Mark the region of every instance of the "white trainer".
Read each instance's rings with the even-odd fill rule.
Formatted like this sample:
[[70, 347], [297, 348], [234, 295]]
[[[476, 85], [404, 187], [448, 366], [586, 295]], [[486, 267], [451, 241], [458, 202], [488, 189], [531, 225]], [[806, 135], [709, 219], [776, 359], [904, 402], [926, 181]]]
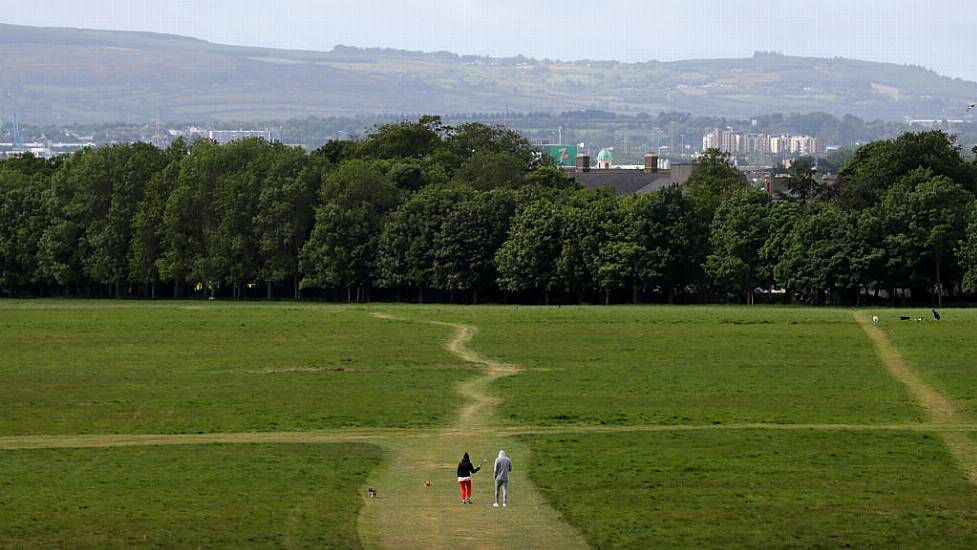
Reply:
[[493, 507], [497, 507], [500, 505], [497, 502], [493, 504]]

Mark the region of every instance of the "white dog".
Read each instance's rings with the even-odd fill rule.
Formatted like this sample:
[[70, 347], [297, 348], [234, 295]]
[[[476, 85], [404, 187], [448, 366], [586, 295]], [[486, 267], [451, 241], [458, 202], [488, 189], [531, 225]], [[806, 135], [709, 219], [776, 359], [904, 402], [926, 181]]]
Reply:
[[875, 314], [872, 318], [872, 320], [873, 324], [878, 325], [879, 323], [879, 317], [876, 315]]

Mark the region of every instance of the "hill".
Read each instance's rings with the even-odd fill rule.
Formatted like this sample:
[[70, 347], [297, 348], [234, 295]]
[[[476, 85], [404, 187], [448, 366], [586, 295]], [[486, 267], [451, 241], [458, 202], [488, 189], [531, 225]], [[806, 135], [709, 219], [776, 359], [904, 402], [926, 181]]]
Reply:
[[707, 115], [742, 117], [775, 112], [823, 112], [893, 120], [905, 117], [962, 118], [967, 102], [977, 97], [977, 83], [945, 77], [920, 67], [841, 59], [804, 58], [759, 52], [750, 58], [633, 63], [606, 61], [564, 61], [466, 56], [447, 53], [337, 47], [328, 52], [298, 51], [221, 45], [185, 37], [147, 33], [26, 27], [0, 24], [0, 113], [21, 112], [21, 118], [34, 123], [109, 122], [142, 122], [158, 117], [172, 121], [281, 119], [317, 116], [384, 113], [546, 111], [598, 109], [626, 113], [678, 110]]

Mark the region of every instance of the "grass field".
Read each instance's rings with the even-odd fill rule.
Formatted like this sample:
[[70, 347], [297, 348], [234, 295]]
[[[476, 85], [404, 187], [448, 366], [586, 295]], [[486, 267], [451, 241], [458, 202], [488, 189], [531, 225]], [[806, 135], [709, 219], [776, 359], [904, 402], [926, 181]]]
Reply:
[[123, 548], [136, 546], [166, 548], [310, 547], [323, 548], [353, 548], [359, 545], [354, 518], [363, 501], [357, 494], [369, 471], [381, 461], [378, 447], [360, 444], [309, 445], [221, 445], [94, 449], [0, 451], [0, 548]]
[[496, 389], [507, 401], [501, 411], [507, 421], [526, 425], [782, 423], [902, 423], [922, 419], [904, 388], [884, 372], [873, 346], [853, 319], [850, 310], [761, 307], [549, 308], [508, 307], [504, 308], [459, 308], [448, 311], [429, 310], [422, 313], [478, 325], [482, 329], [475, 338], [474, 347], [487, 354], [530, 369], [525, 375], [500, 380]]
[[460, 363], [439, 346], [446, 330], [425, 324], [390, 324], [374, 318], [362, 307], [184, 303], [153, 305], [105, 302], [0, 302], [0, 404], [0, 435], [78, 433], [174, 433], [305, 430], [344, 427], [413, 427], [438, 425], [453, 414], [456, 400], [450, 388], [471, 373], [450, 367]]
[[977, 492], [960, 473], [938, 439], [926, 434], [845, 432], [732, 430], [716, 432], [570, 435], [528, 438], [534, 449], [533, 476], [544, 493], [573, 524], [581, 526], [594, 546], [604, 548], [702, 548], [735, 547], [974, 548], [977, 544]]
[[[0, 313], [0, 547], [357, 547], [431, 547], [520, 541], [543, 548], [550, 539], [570, 548], [584, 541], [596, 547], [975, 547], [977, 539], [977, 488], [964, 456], [977, 459], [977, 365], [973, 358], [977, 313], [948, 309], [941, 323], [900, 323], [885, 316], [879, 332], [869, 333], [847, 309], [770, 307], [565, 307], [338, 305], [177, 302], [2, 301]], [[453, 463], [467, 449], [489, 457], [504, 445], [516, 453], [518, 474], [509, 520], [492, 519], [486, 478], [478, 478], [477, 506], [458, 509]], [[923, 390], [895, 374], [878, 346], [890, 346], [925, 386]], [[919, 392], [932, 389], [960, 412], [934, 414]], [[363, 501], [366, 484], [380, 486], [382, 499]]]
[[[884, 316], [881, 326], [902, 351], [905, 358], [923, 378], [956, 404], [961, 413], [973, 421], [977, 421], [977, 310], [943, 310], [940, 322], [934, 321], [928, 310], [909, 309]], [[899, 314], [915, 318], [921, 315], [925, 321], [898, 321]]]

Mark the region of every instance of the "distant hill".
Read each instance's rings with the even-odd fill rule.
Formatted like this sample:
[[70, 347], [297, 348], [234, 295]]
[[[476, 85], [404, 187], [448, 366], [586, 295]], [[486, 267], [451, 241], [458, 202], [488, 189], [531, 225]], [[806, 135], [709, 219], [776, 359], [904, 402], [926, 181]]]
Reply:
[[159, 117], [169, 121], [200, 121], [278, 119], [335, 115], [557, 111], [595, 109], [626, 113], [678, 110], [705, 115], [740, 117], [777, 112], [826, 112], [836, 115], [853, 114], [867, 119], [964, 118], [967, 103], [977, 98], [977, 83], [944, 77], [925, 68], [842, 59], [805, 58], [759, 53], [750, 58], [634, 63], [599, 61], [563, 61], [465, 56], [444, 52], [431, 53], [338, 47], [328, 53], [229, 46], [179, 36], [144, 33], [26, 27], [0, 24], [0, 117], [16, 110], [24, 121], [40, 124], [82, 122], [142, 122]]

